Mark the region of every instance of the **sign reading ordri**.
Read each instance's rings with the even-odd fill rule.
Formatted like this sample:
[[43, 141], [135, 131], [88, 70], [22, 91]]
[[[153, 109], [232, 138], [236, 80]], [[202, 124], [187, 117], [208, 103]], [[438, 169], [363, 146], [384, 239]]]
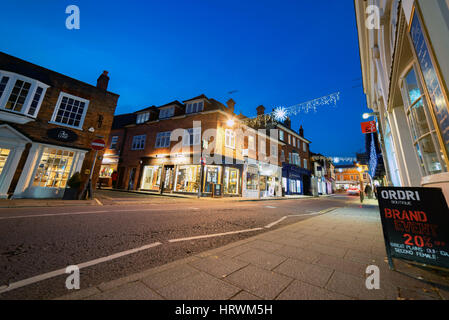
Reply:
[[449, 210], [444, 196], [440, 188], [408, 188], [386, 187], [378, 187], [378, 191], [379, 206], [387, 253], [390, 261], [392, 257], [421, 263], [441, 267], [449, 268]]

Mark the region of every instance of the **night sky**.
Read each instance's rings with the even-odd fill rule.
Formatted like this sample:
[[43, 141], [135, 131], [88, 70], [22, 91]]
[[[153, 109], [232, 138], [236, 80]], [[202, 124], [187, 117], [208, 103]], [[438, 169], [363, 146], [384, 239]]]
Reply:
[[[292, 117], [292, 127], [297, 130], [302, 123], [306, 138], [312, 141], [311, 151], [331, 156], [352, 156], [364, 148], [364, 139], [360, 129], [361, 115], [368, 111], [363, 93], [355, 16], [352, 0], [294, 1], [232, 0], [138, 1], [62, 0], [22, 1], [3, 1], [0, 13], [0, 50], [4, 52], [91, 84], [96, 84], [96, 80], [104, 69], [110, 72], [109, 90], [120, 95], [116, 114], [131, 112], [152, 105], [161, 105], [176, 99], [182, 101], [203, 93], [224, 103], [231, 97], [236, 101], [236, 112], [254, 117], [258, 105], [263, 104], [269, 112], [273, 107], [293, 105], [339, 91], [341, 95], [337, 107], [322, 106], [316, 113], [303, 114]], [[65, 7], [72, 4], [78, 5], [81, 13], [81, 30], [65, 29]]]

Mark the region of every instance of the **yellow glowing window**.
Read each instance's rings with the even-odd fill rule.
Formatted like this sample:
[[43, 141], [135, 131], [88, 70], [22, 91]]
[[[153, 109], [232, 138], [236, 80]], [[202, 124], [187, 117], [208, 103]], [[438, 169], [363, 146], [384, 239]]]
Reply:
[[4, 149], [0, 148], [0, 176], [2, 172], [7, 160], [10, 153], [10, 149]]
[[36, 170], [33, 186], [60, 188], [65, 188], [73, 163], [74, 152], [49, 148], [45, 148], [38, 166]]

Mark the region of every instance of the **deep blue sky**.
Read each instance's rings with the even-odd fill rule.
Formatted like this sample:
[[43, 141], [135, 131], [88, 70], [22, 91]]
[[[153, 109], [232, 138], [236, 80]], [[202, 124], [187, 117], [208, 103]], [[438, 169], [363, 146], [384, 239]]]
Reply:
[[[292, 127], [297, 130], [302, 123], [307, 138], [312, 141], [311, 150], [331, 156], [353, 156], [365, 146], [360, 127], [362, 113], [368, 111], [362, 87], [351, 88], [361, 84], [361, 74], [353, 0], [325, 0], [321, 1], [295, 0], [288, 1], [242, 0], [126, 1], [22, 0], [18, 1], [3, 1], [0, 13], [0, 50], [94, 85], [103, 70], [110, 71], [109, 91], [121, 94], [116, 113], [131, 112], [150, 105], [162, 105], [175, 99], [184, 100], [203, 93], [224, 103], [230, 98], [229, 91], [239, 90], [231, 96], [236, 102], [236, 111], [249, 116], [255, 115], [255, 108], [262, 103], [268, 110], [279, 105], [289, 106], [337, 91], [342, 91], [337, 108], [322, 107], [315, 113], [298, 115], [292, 118]], [[71, 4], [79, 5], [81, 13], [81, 30], [67, 30], [65, 26], [65, 7]]]

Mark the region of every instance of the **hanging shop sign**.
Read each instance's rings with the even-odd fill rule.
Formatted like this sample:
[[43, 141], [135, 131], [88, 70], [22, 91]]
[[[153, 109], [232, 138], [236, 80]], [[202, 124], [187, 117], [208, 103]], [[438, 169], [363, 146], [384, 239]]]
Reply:
[[392, 258], [397, 258], [445, 268], [449, 268], [449, 210], [444, 196], [440, 188], [410, 188], [388, 187], [379, 187], [377, 188], [382, 225], [387, 253], [390, 265], [394, 269]]
[[367, 121], [369, 122], [365, 122], [361, 123], [362, 133], [367, 134], [371, 133], [375, 133], [377, 130], [376, 126], [376, 122], [374, 121]]
[[47, 136], [52, 139], [63, 142], [73, 142], [77, 140], [78, 140], [78, 135], [74, 132], [68, 129], [62, 128], [54, 128], [47, 130]]

